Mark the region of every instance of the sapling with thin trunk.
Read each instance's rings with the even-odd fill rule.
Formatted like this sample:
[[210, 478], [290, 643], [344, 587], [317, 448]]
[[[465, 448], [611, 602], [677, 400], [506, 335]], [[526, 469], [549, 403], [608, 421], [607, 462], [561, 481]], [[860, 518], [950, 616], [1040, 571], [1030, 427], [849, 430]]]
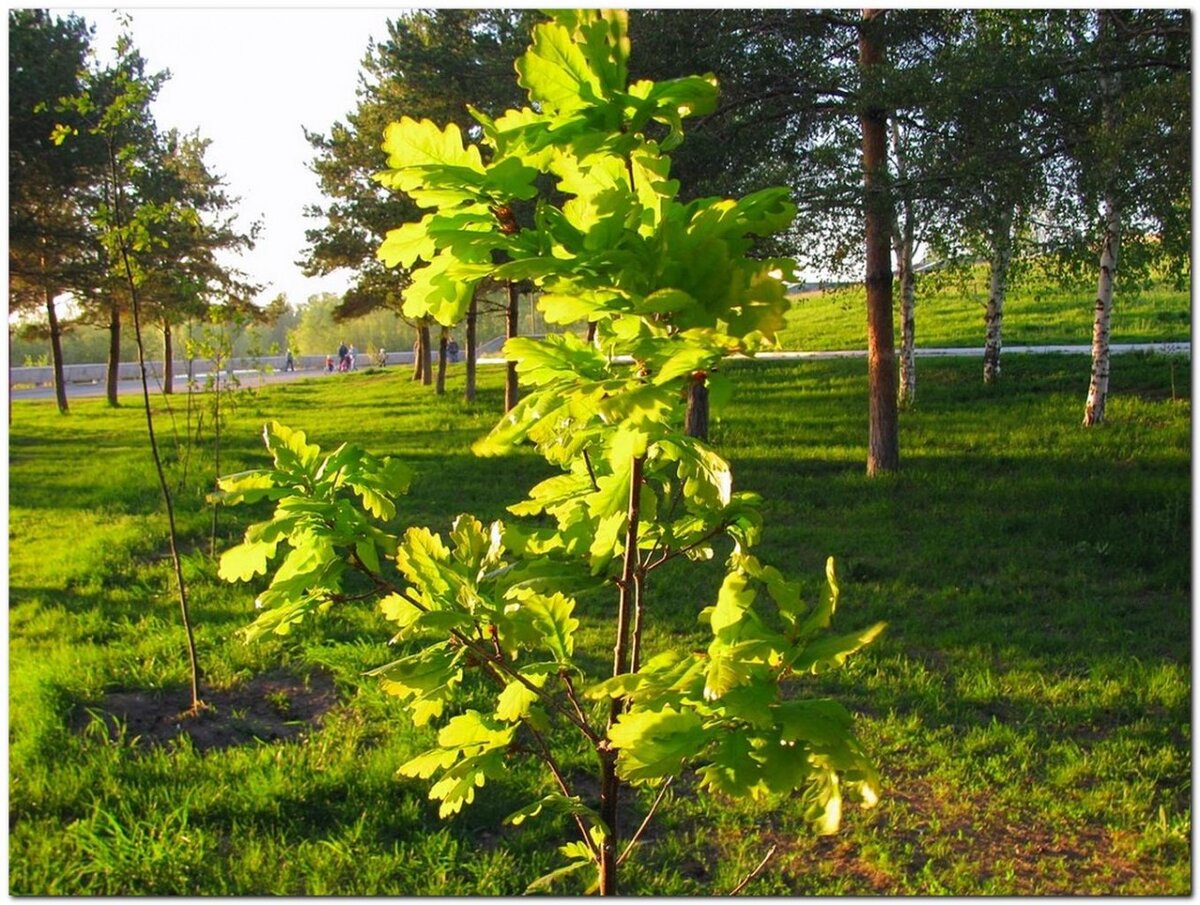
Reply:
[[[873, 805], [880, 786], [874, 768], [851, 732], [852, 716], [839, 704], [805, 689], [805, 677], [837, 667], [882, 631], [880, 623], [840, 637], [827, 633], [839, 595], [831, 559], [824, 593], [806, 600], [801, 586], [752, 553], [763, 528], [758, 495], [734, 489], [729, 463], [684, 428], [687, 390], [701, 371], [717, 397], [727, 395], [727, 377], [715, 371], [724, 357], [768, 346], [783, 323], [791, 261], [748, 257], [754, 238], [786, 228], [795, 214], [786, 189], [770, 189], [742, 198], [678, 202], [666, 152], [683, 140], [683, 119], [714, 110], [718, 91], [712, 75], [628, 84], [626, 18], [622, 11], [561, 11], [533, 30], [532, 45], [515, 66], [532, 106], [492, 119], [477, 112], [481, 144], [465, 144], [458, 128], [404, 118], [386, 130], [384, 185], [408, 193], [428, 214], [389, 233], [379, 255], [413, 273], [404, 309], [450, 326], [463, 317], [481, 280], [532, 281], [548, 324], [595, 323], [594, 343], [572, 332], [509, 339], [503, 350], [525, 385], [523, 396], [473, 449], [480, 456], [505, 455], [529, 443], [560, 473], [538, 483], [498, 521], [460, 514], [444, 535], [422, 526], [396, 527], [412, 476], [404, 466], [346, 443], [327, 454], [297, 431], [273, 422], [263, 431], [273, 467], [223, 478], [220, 496], [227, 503], [273, 500], [275, 512], [221, 557], [221, 576], [248, 581], [284, 558], [255, 602], [261, 613], [247, 634], [258, 638], [365, 595], [343, 591], [343, 578], [356, 573], [394, 628], [398, 656], [369, 673], [406, 705], [415, 725], [439, 724], [435, 746], [399, 766], [401, 775], [428, 780], [441, 817], [455, 815], [517, 755], [543, 764], [543, 785], [505, 822], [554, 817], [577, 835], [559, 848], [566, 864], [529, 885], [531, 892], [591, 872], [582, 889], [622, 894], [621, 872], [673, 780], [691, 770], [703, 793], [766, 800], [794, 797], [820, 833], [837, 831], [844, 797]], [[697, 614], [709, 640], [701, 651], [647, 631], [662, 599], [658, 569], [722, 556], [725, 576]], [[612, 596], [611, 651], [577, 651], [578, 594], [596, 590]], [[649, 814], [633, 832], [621, 802], [645, 785], [655, 798]], [[496, 213], [515, 200], [535, 203], [534, 225], [512, 230]], [[587, 784], [562, 768], [562, 755], [586, 750], [595, 772]], [[540, 195], [545, 176], [553, 177], [555, 195]]]

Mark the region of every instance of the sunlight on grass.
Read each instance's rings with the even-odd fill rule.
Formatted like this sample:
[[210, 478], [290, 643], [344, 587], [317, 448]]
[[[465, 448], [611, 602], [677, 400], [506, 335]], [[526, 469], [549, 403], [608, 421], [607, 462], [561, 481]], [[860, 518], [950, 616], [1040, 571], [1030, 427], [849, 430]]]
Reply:
[[[845, 671], [799, 682], [808, 692], [835, 695], [859, 714], [861, 737], [883, 771], [884, 796], [876, 811], [851, 811], [839, 836], [814, 839], [793, 806], [715, 799], [680, 781], [627, 868], [635, 894], [703, 895], [727, 892], [777, 843], [777, 854], [751, 891], [771, 895], [1184, 894], [1191, 886], [1190, 362], [1140, 354], [1114, 361], [1110, 424], [1091, 432], [1079, 428], [1087, 362], [1062, 356], [1010, 359], [1001, 386], [984, 388], [972, 360], [922, 361], [920, 405], [901, 419], [901, 474], [878, 482], [864, 477], [866, 388], [862, 361], [733, 365], [734, 399], [713, 424], [713, 442], [732, 462], [736, 484], [767, 499], [761, 556], [787, 570], [814, 597], [826, 555], [836, 555], [843, 591], [838, 621], [848, 630], [886, 619], [886, 634]], [[196, 610], [201, 661], [212, 687], [227, 687], [274, 668], [330, 674], [340, 702], [301, 740], [200, 751], [183, 740], [159, 747], [88, 724], [87, 715], [113, 689], [182, 689], [186, 669], [165, 552], [165, 529], [137, 409], [81, 400], [67, 419], [42, 402], [14, 404], [10, 456], [10, 888], [15, 894], [512, 895], [556, 865], [564, 826], [552, 819], [514, 828], [498, 824], [542, 778], [519, 763], [452, 821], [439, 821], [425, 783], [395, 777], [395, 767], [431, 742], [363, 672], [394, 657], [388, 626], [373, 610], [345, 605], [289, 634], [247, 646], [237, 632], [252, 620], [255, 586], [218, 584], [208, 552], [211, 512], [202, 501], [214, 478], [209, 442], [167, 444], [172, 480], [180, 483], [185, 564]], [[446, 528], [461, 510], [496, 519], [547, 467], [529, 454], [478, 462], [468, 448], [500, 415], [502, 371], [484, 368], [479, 404], [465, 406], [458, 372], [441, 399], [392, 371], [323, 378], [243, 393], [224, 432], [222, 471], [262, 466], [261, 424], [275, 418], [328, 447], [347, 439], [412, 463], [418, 475], [398, 522]], [[679, 567], [650, 587], [647, 650], [702, 641], [695, 613], [713, 600], [713, 571]], [[610, 658], [607, 596], [581, 599], [579, 642]], [[216, 545], [228, 547], [261, 512], [220, 512]], [[565, 771], [590, 769], [587, 753], [562, 739], [554, 742]], [[653, 789], [630, 795], [628, 820], [641, 820]], [[466, 702], [492, 693], [469, 687]]]

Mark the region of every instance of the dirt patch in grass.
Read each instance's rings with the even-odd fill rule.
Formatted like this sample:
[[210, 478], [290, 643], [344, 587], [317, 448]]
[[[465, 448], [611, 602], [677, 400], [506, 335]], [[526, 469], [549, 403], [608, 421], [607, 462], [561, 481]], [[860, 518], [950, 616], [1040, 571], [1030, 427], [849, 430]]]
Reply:
[[1003, 895], [1176, 895], [1180, 891], [1162, 887], [1162, 867], [1135, 856], [1131, 840], [1098, 824], [1058, 825], [957, 790], [940, 789], [935, 783], [913, 779], [889, 792], [890, 802], [870, 817], [860, 831], [832, 837], [794, 840], [770, 837], [781, 844], [780, 870], [802, 889], [815, 882], [805, 872], [817, 873], [816, 887], [837, 878], [844, 893], [856, 895], [979, 894], [980, 889]]
[[99, 703], [78, 707], [73, 721], [75, 730], [82, 731], [100, 717], [110, 738], [114, 740], [123, 735], [128, 740], [150, 745], [161, 745], [185, 735], [198, 750], [221, 749], [258, 742], [291, 739], [318, 726], [323, 717], [338, 701], [332, 678], [319, 672], [305, 680], [282, 671], [258, 675], [230, 689], [205, 691], [202, 696], [207, 708], [195, 716], [189, 712], [190, 696], [186, 690], [156, 691], [136, 690], [111, 692]]

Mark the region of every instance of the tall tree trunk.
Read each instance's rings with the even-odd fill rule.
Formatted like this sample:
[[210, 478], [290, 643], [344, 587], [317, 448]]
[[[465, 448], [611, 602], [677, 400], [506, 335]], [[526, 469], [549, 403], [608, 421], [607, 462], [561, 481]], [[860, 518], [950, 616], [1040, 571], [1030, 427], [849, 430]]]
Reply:
[[421, 357], [421, 385], [429, 386], [432, 382], [432, 360], [431, 333], [428, 323], [422, 323], [419, 329], [420, 333]]
[[53, 292], [48, 288], [43, 291], [47, 312], [50, 333], [51, 361], [57, 406], [60, 413], [65, 414], [69, 412], [68, 400], [66, 393], [60, 324], [57, 315]]
[[477, 335], [477, 319], [478, 313], [477, 298], [473, 295], [466, 318], [465, 357], [465, 381], [464, 398], [468, 403], [474, 402], [476, 394]]
[[[1114, 289], [1119, 259], [1121, 222], [1119, 206], [1114, 191], [1116, 162], [1108, 161], [1106, 165], [1104, 204], [1104, 233], [1099, 262], [1098, 289], [1094, 312], [1091, 374], [1083, 421], [1083, 426], [1094, 426], [1104, 422], [1110, 370], [1110, 332]], [[1118, 129], [1117, 100], [1120, 88], [1117, 74], [1108, 69], [1111, 59], [1111, 43], [1114, 38], [1114, 10], [1103, 9], [1098, 12], [1099, 19], [1096, 40], [1099, 47], [1101, 70], [1099, 89], [1104, 128], [1111, 135]]]
[[[893, 243], [900, 286], [901, 306], [901, 341], [899, 361], [898, 407], [909, 408], [916, 403], [917, 381], [915, 359], [915, 273], [913, 267], [913, 259], [915, 243], [915, 218], [912, 200], [907, 194], [902, 201], [903, 218], [895, 225]], [[908, 171], [906, 154], [899, 124], [893, 120], [891, 127], [893, 147], [897, 166], [897, 175], [902, 182], [907, 182]]]
[[1002, 329], [1008, 277], [1012, 253], [1012, 227], [1015, 213], [1011, 207], [1005, 207], [993, 229], [989, 292], [985, 313], [984, 383], [993, 383], [1001, 376]]
[[440, 331], [437, 374], [436, 380], [435, 391], [436, 395], [443, 395], [445, 392], [445, 380], [447, 365], [447, 350], [449, 334], [449, 329], [443, 326]]
[[414, 346], [412, 381], [418, 381], [422, 380], [424, 359], [423, 336], [422, 329], [419, 323], [416, 327], [416, 337]]
[[162, 386], [164, 394], [173, 394], [173, 334], [171, 324], [165, 318], [161, 324], [163, 335], [163, 361]]
[[[506, 338], [511, 339], [519, 334], [519, 295], [517, 285], [514, 281], [507, 281]], [[517, 404], [519, 392], [516, 365], [516, 361], [507, 361], [505, 392], [505, 412], [511, 411]]]
[[[866, 299], [867, 307], [869, 420], [867, 471], [869, 476], [898, 471], [899, 457], [897, 388], [894, 340], [890, 227], [893, 219], [886, 170], [887, 140], [887, 110], [870, 100], [860, 114], [862, 137], [865, 204]], [[881, 34], [884, 11], [865, 9], [859, 31], [860, 67], [868, 83], [884, 62], [885, 49]]]
[[1100, 269], [1094, 314], [1091, 375], [1083, 422], [1083, 426], [1094, 426], [1103, 423], [1110, 371], [1110, 332], [1114, 287], [1118, 263], [1120, 236], [1120, 216], [1115, 202], [1111, 194], [1104, 200], [1105, 230], [1099, 265]]
[[115, 300], [110, 303], [110, 323], [108, 328], [110, 333], [110, 339], [106, 380], [106, 397], [109, 405], [115, 407], [119, 405], [118, 398], [118, 389], [120, 358], [121, 334], [121, 323], [119, 306]]

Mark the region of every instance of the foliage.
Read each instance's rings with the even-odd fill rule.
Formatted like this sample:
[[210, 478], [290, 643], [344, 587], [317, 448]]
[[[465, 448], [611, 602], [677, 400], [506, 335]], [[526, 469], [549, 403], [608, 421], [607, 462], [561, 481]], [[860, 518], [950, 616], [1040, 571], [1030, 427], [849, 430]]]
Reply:
[[[620, 833], [617, 803], [619, 784], [662, 783], [694, 765], [708, 791], [756, 797], [801, 795], [809, 818], [825, 834], [839, 827], [843, 795], [875, 804], [879, 778], [850, 732], [850, 714], [833, 702], [787, 695], [784, 680], [833, 668], [880, 633], [881, 625], [840, 637], [827, 635], [838, 591], [830, 564], [828, 595], [805, 603], [797, 586], [750, 553], [762, 531], [757, 496], [733, 490], [729, 464], [708, 446], [683, 433], [681, 400], [690, 382], [711, 380], [718, 391], [729, 384], [710, 373], [732, 352], [748, 353], [771, 343], [787, 308], [781, 276], [791, 273], [791, 261], [747, 258], [753, 239], [785, 228], [795, 214], [784, 189], [766, 189], [738, 200], [707, 198], [680, 204], [666, 152], [683, 141], [683, 118], [713, 110], [718, 92], [712, 75], [629, 84], [626, 15], [620, 12], [564, 11], [538, 26], [515, 68], [532, 105], [494, 118], [473, 109], [481, 142], [465, 143], [460, 128], [404, 117], [384, 134], [389, 168], [377, 178], [430, 213], [389, 232], [378, 256], [411, 272], [403, 312], [450, 326], [465, 313], [481, 280], [531, 280], [541, 291], [539, 306], [549, 323], [595, 323], [595, 345], [568, 334], [509, 340], [504, 349], [531, 390], [474, 449], [483, 456], [504, 455], [529, 440], [560, 474], [541, 482], [508, 511], [533, 523], [456, 518], [448, 539], [416, 526], [397, 534], [384, 529], [409, 478], [399, 466], [346, 444], [325, 457], [299, 433], [271, 424], [266, 434], [276, 467], [221, 480], [223, 501], [276, 500], [275, 515], [222, 557], [222, 577], [244, 580], [265, 569], [285, 538], [291, 550], [258, 601], [264, 611], [250, 632], [287, 631], [302, 617], [342, 599], [346, 570], [359, 572], [409, 652], [375, 671], [386, 689], [406, 703], [416, 725], [444, 718], [469, 668], [491, 681], [498, 693], [487, 709], [466, 708], [445, 720], [434, 748], [402, 765], [402, 774], [435, 780], [430, 793], [447, 817], [475, 799], [475, 789], [503, 775], [506, 754], [518, 743], [543, 761], [557, 788], [536, 807], [513, 814], [514, 823], [547, 809], [571, 815], [581, 839], [561, 849], [576, 866], [595, 865], [600, 892], [615, 895]], [[649, 575], [677, 558], [713, 559], [721, 537], [733, 542], [716, 602], [699, 613], [712, 633], [704, 651], [644, 651]], [[575, 653], [577, 596], [596, 587], [618, 592], [612, 676], [601, 682]], [[583, 802], [552, 756], [546, 735], [571, 729], [598, 760], [599, 802]], [[514, 213], [517, 205], [532, 207], [532, 228]]]
[[381, 239], [396, 222], [411, 217], [415, 209], [409, 200], [383, 190], [370, 178], [381, 166], [380, 144], [386, 125], [399, 114], [455, 122], [464, 130], [473, 125], [464, 108], [469, 101], [484, 110], [498, 111], [519, 101], [520, 95], [511, 80], [511, 60], [519, 53], [534, 13], [499, 9], [458, 10], [438, 9], [408, 12], [388, 21], [388, 37], [368, 47], [362, 62], [363, 75], [355, 108], [323, 133], [305, 132], [314, 150], [313, 168], [328, 202], [305, 213], [317, 223], [306, 232], [305, 270], [318, 275], [346, 266], [355, 270], [358, 278], [336, 310], [338, 320], [363, 315], [381, 308], [398, 310], [404, 274], [381, 268], [374, 254]]

